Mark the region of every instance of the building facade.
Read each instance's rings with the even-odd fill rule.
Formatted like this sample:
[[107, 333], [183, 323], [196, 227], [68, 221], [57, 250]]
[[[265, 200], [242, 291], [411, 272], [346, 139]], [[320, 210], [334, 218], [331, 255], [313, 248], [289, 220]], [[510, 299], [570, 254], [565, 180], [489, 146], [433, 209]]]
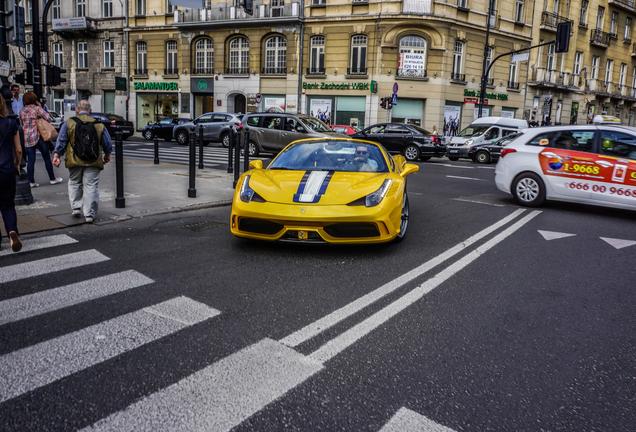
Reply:
[[546, 47], [532, 52], [527, 108], [532, 119], [539, 122], [548, 120], [552, 124], [584, 124], [591, 121], [595, 114], [607, 114], [617, 116], [630, 125], [635, 125], [634, 104], [636, 100], [636, 67], [634, 61], [636, 54], [632, 40], [632, 33], [636, 10], [634, 2], [626, 0], [542, 0], [534, 15], [535, 29], [532, 43], [537, 44], [555, 37], [556, 23], [568, 20], [572, 21], [572, 33], [569, 52], [562, 54], [555, 53], [553, 47]]

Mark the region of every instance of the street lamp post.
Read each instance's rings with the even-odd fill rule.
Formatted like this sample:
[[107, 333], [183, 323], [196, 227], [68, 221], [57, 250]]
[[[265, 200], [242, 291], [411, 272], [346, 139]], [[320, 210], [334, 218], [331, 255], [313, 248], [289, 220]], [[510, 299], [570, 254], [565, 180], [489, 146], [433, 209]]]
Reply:
[[494, 0], [489, 0], [489, 4], [486, 27], [486, 39], [484, 47], [484, 53], [482, 65], [482, 71], [480, 91], [478, 114], [478, 118], [481, 118], [483, 114], [483, 106], [485, 97], [487, 82], [487, 78], [489, 70], [488, 60], [488, 56], [490, 48], [489, 41], [491, 25], [491, 18], [494, 13]]

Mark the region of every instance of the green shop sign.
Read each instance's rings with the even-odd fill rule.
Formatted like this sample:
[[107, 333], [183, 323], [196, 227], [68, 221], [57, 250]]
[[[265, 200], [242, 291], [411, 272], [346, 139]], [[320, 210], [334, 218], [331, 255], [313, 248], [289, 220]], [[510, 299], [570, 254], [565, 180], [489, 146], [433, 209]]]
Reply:
[[[485, 96], [486, 99], [492, 100], [496, 100], [507, 101], [508, 99], [508, 94], [504, 93], [501, 93], [487, 92]], [[464, 96], [467, 97], [479, 97], [480, 95], [478, 90], [472, 89], [464, 89]]]
[[179, 87], [177, 82], [134, 82], [134, 90], [137, 91], [178, 91]]
[[344, 90], [342, 91], [351, 90], [371, 90], [371, 85], [367, 82], [352, 82], [354, 83], [342, 82], [337, 83], [323, 82], [318, 83], [312, 82], [303, 82], [303, 89], [308, 90], [312, 90], [316, 89], [323, 90]]

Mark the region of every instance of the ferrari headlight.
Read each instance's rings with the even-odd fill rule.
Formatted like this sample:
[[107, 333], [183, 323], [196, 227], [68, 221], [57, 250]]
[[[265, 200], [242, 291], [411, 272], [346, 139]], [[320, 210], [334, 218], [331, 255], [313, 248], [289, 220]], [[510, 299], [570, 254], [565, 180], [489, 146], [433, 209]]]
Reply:
[[249, 182], [250, 176], [245, 176], [240, 189], [240, 197], [241, 201], [246, 202], [250, 202], [254, 196], [255, 195], [255, 191], [249, 186]]
[[365, 207], [372, 207], [376, 206], [380, 204], [387, 193], [391, 185], [391, 180], [386, 179], [378, 190], [370, 194], [365, 197]]

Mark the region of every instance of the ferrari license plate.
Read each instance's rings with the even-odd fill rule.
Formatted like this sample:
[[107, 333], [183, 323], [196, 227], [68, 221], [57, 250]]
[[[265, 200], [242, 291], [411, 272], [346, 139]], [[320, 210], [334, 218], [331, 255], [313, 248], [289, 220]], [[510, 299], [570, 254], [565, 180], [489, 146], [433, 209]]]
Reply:
[[307, 240], [309, 236], [307, 231], [303, 231], [302, 230], [298, 231], [298, 239], [301, 240]]

